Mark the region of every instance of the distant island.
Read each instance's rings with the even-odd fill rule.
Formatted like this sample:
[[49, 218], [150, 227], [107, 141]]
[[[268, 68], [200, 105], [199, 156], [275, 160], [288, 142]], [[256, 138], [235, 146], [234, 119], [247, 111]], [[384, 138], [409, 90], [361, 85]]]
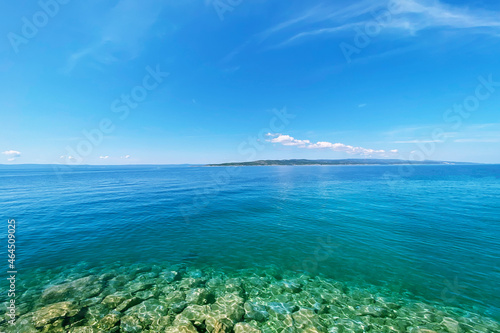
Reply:
[[291, 159], [287, 160], [261, 160], [249, 162], [236, 162], [216, 164], [212, 164], [204, 165], [209, 167], [232, 166], [290, 166], [313, 165], [403, 165], [407, 164], [430, 165], [462, 165], [473, 164], [475, 163], [459, 162], [437, 161], [426, 160], [424, 161], [412, 161], [396, 159], [345, 159], [331, 160], [323, 159], [319, 160], [297, 159]]

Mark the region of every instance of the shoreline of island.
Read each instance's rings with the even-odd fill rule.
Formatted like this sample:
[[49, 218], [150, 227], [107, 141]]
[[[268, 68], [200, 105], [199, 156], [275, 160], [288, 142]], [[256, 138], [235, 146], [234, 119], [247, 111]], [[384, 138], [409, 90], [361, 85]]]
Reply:
[[349, 159], [327, 160], [318, 160], [296, 159], [290, 159], [286, 160], [260, 160], [248, 162], [234, 162], [214, 164], [207, 164], [202, 167], [230, 167], [253, 166], [391, 166], [414, 165], [483, 165], [478, 163], [468, 162], [435, 161], [428, 160], [422, 161], [414, 161], [389, 159]]

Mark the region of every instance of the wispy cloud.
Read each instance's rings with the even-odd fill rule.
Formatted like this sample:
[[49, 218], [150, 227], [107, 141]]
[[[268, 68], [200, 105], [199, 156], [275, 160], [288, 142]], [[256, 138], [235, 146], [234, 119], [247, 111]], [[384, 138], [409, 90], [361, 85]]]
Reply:
[[500, 139], [493, 139], [495, 138], [490, 139], [482, 138], [484, 139], [478, 138], [471, 138], [467, 139], [458, 139], [454, 140], [454, 142], [459, 143], [496, 143], [500, 142]]
[[110, 157], [106, 155], [107, 156], [101, 156], [98, 158], [103, 159], [107, 159]]
[[[301, 33], [291, 35], [291, 31], [295, 31], [298, 29], [305, 29], [315, 25], [322, 24], [326, 21], [331, 22], [335, 20], [340, 21], [365, 14], [378, 7], [373, 1], [363, 0], [347, 6], [342, 6], [327, 4], [324, 3], [308, 8], [302, 10], [294, 17], [289, 18], [253, 36], [242, 44], [234, 49], [222, 59], [222, 63], [227, 63], [244, 50], [252, 46], [261, 44], [270, 38], [274, 41], [270, 49], [278, 48], [287, 44], [296, 39], [300, 39], [308, 35], [314, 36], [315, 35], [330, 33], [334, 30], [328, 31], [328, 29], [338, 29], [338, 27], [324, 27], [325, 31], [318, 30], [314, 31], [305, 30]], [[339, 29], [347, 29], [347, 26]]]
[[[440, 28], [468, 30], [475, 33], [487, 33], [497, 37], [500, 32], [500, 23], [498, 19], [499, 13], [495, 12], [453, 5], [445, 4], [436, 0], [393, 0], [391, 19], [384, 18], [380, 24], [385, 32], [400, 32], [400, 35], [412, 36], [423, 30]], [[321, 35], [334, 35], [344, 31], [363, 26], [369, 23], [377, 22], [373, 16], [367, 13], [376, 13], [387, 12], [388, 1], [359, 1], [345, 8], [339, 9], [334, 9], [322, 6], [314, 7], [265, 31], [260, 35], [267, 39], [279, 33], [283, 39], [283, 32], [288, 30], [288, 36], [277, 43], [275, 47], [282, 47]]]
[[438, 143], [445, 142], [442, 140], [407, 140], [405, 141], [395, 141], [392, 143], [405, 144], [411, 144], [428, 143], [432, 143], [436, 142]]
[[21, 152], [13, 150], [9, 150], [2, 152], [2, 154], [6, 155], [8, 161], [13, 161], [17, 158], [21, 156]]
[[396, 150], [392, 150], [388, 151], [384, 150], [378, 150], [352, 146], [341, 143], [337, 143], [325, 142], [325, 141], [313, 143], [309, 140], [300, 140], [295, 138], [288, 135], [268, 133], [267, 136], [269, 137], [268, 141], [272, 143], [277, 143], [286, 146], [295, 146], [299, 148], [312, 149], [327, 149], [332, 150], [338, 152], [343, 152], [354, 155], [373, 156], [380, 156], [387, 157], [392, 154], [396, 154], [399, 152]]

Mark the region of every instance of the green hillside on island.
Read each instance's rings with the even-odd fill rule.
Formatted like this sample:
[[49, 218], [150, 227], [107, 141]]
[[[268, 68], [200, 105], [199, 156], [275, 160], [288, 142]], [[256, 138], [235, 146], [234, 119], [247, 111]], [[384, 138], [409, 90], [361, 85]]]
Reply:
[[395, 159], [345, 159], [331, 160], [323, 159], [319, 160], [297, 159], [290, 159], [288, 160], [262, 160], [247, 162], [235, 162], [216, 164], [209, 164], [205, 166], [212, 166], [210, 167], [219, 166], [289, 166], [312, 165], [402, 165], [406, 164], [429, 165], [459, 165], [471, 164], [473, 163], [438, 161], [432, 161], [428, 160], [422, 161], [414, 161]]

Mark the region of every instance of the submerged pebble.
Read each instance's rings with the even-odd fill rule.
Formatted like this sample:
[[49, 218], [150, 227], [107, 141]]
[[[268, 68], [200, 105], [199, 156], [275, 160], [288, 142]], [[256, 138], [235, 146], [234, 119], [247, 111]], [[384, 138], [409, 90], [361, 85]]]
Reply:
[[[354, 283], [344, 283], [320, 276], [312, 277], [291, 272], [285, 272], [276, 268], [243, 270], [238, 272], [227, 272], [210, 267], [192, 268], [159, 264], [152, 266], [135, 265], [129, 268], [120, 266], [90, 268], [84, 265], [54, 271], [44, 276], [41, 271], [37, 281], [25, 281], [30, 290], [22, 292], [19, 301], [21, 312], [14, 327], [4, 321], [0, 326], [0, 332], [59, 332], [82, 333], [104, 332], [237, 333], [293, 333], [297, 332], [324, 333], [382, 332], [387, 333], [487, 333], [500, 332], [500, 326], [497, 321], [466, 310], [418, 300], [408, 292], [398, 293], [387, 288], [369, 285], [361, 286]], [[84, 276], [83, 270], [89, 274]]]

